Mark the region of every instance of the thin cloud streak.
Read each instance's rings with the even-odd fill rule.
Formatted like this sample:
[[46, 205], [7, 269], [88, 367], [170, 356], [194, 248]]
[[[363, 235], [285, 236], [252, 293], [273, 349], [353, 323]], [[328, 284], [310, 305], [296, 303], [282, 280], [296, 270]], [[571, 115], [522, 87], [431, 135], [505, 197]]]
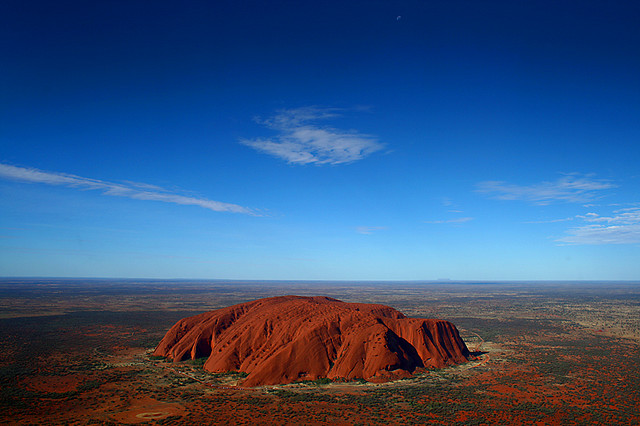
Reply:
[[546, 205], [556, 202], [582, 203], [590, 201], [598, 197], [598, 191], [614, 188], [617, 186], [606, 180], [591, 179], [587, 177], [581, 177], [576, 174], [570, 174], [552, 182], [547, 181], [532, 185], [526, 186], [511, 184], [501, 181], [487, 181], [477, 184], [477, 192], [486, 194], [492, 198], [504, 200], [520, 200], [533, 203], [539, 205]]
[[339, 116], [339, 109], [307, 107], [295, 109], [283, 110], [270, 119], [257, 121], [269, 128], [276, 130], [278, 135], [270, 139], [241, 139], [240, 143], [260, 151], [282, 159], [291, 164], [314, 164], [318, 165], [327, 164], [334, 165], [351, 163], [360, 160], [377, 151], [383, 149], [385, 145], [378, 142], [374, 136], [362, 134], [356, 131], [343, 130], [314, 124], [318, 121]]
[[377, 231], [384, 230], [388, 228], [383, 226], [371, 227], [364, 226], [360, 226], [356, 228], [357, 232], [364, 235], [370, 235]]
[[445, 220], [427, 221], [423, 222], [425, 223], [432, 224], [457, 224], [464, 223], [470, 221], [474, 219], [473, 217], [461, 217], [463, 218], [458, 218]]
[[636, 244], [640, 243], [640, 208], [628, 208], [615, 211], [613, 216], [601, 216], [595, 213], [588, 213], [584, 215], [575, 216], [579, 219], [581, 219], [588, 224], [567, 230], [567, 236], [566, 236], [555, 241], [570, 244], [594, 245], [609, 244]]
[[0, 163], [0, 178], [32, 183], [38, 183], [76, 188], [84, 190], [100, 190], [106, 195], [124, 197], [140, 200], [158, 201], [182, 205], [192, 205], [218, 212], [225, 212], [258, 215], [254, 210], [238, 205], [182, 195], [168, 191], [154, 185], [130, 182], [122, 183], [115, 183], [77, 176], [69, 174], [43, 171], [38, 169], [19, 167]]
[[568, 217], [570, 218], [554, 219], [549, 220], [531, 221], [527, 221], [523, 223], [530, 224], [538, 224], [555, 223], [562, 222], [571, 221], [575, 218], [572, 217]]

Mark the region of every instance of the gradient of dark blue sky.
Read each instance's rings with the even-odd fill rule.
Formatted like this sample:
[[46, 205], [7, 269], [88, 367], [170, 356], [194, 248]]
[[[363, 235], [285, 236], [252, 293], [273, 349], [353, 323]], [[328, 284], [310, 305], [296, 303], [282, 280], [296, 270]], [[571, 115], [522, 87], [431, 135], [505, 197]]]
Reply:
[[[470, 1], [234, 2], [61, 2], [5, 1], [0, 6], [0, 163], [7, 166], [0, 181], [1, 275], [130, 276], [291, 279], [429, 279], [441, 277], [468, 279], [639, 279], [640, 205], [638, 162], [640, 155], [640, 5], [633, 2]], [[284, 141], [300, 127], [275, 128], [264, 123], [287, 114], [295, 118], [310, 108], [317, 114], [329, 111], [332, 117], [307, 123], [313, 130], [370, 137], [385, 147], [342, 164], [296, 164], [261, 150], [259, 141]], [[136, 182], [162, 187], [164, 192], [236, 205], [254, 211], [254, 215], [212, 211], [193, 201], [142, 200], [139, 195], [104, 196], [113, 183]], [[59, 173], [108, 183], [91, 187], [85, 182], [51, 183]], [[18, 176], [27, 168], [50, 174], [45, 182]]]

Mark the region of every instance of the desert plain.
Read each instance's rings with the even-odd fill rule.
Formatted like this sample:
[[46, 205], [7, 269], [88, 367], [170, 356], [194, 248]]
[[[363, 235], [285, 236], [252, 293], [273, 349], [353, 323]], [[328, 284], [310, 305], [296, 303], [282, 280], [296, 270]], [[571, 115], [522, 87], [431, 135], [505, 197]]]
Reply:
[[[0, 284], [0, 424], [431, 424], [454, 425], [506, 424], [639, 424], [640, 416], [640, 282], [315, 282], [53, 279], [1, 279]], [[348, 302], [385, 304], [413, 318], [442, 318], [455, 324], [472, 354], [468, 362], [441, 369], [426, 369], [404, 379], [382, 383], [320, 380], [248, 388], [240, 386], [244, 373], [208, 373], [201, 368], [206, 358], [174, 363], [151, 354], [167, 331], [181, 318], [265, 297], [286, 295], [327, 296]]]

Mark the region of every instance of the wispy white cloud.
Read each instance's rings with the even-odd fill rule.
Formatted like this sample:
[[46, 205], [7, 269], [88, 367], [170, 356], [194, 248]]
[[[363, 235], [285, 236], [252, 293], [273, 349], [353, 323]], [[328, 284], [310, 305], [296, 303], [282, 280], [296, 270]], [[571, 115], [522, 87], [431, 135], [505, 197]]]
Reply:
[[601, 244], [635, 244], [640, 243], [640, 208], [635, 207], [618, 210], [613, 212], [612, 216], [601, 216], [595, 213], [589, 213], [575, 217], [581, 220], [586, 224], [567, 230], [568, 235], [557, 240], [559, 242], [571, 244], [588, 244], [592, 245]]
[[387, 227], [379, 226], [360, 226], [356, 228], [357, 232], [364, 235], [369, 235], [377, 231], [383, 230], [387, 229]]
[[263, 124], [279, 133], [273, 138], [267, 139], [241, 139], [240, 143], [284, 160], [293, 164], [329, 164], [333, 165], [349, 163], [360, 160], [371, 154], [384, 148], [384, 144], [378, 142], [374, 136], [363, 134], [353, 130], [344, 130], [317, 124], [318, 121], [340, 116], [340, 109], [330, 108], [307, 107], [303, 108], [283, 110], [274, 116], [266, 120], [257, 120]]
[[132, 182], [116, 183], [88, 178], [69, 174], [44, 171], [32, 168], [19, 167], [0, 163], [0, 178], [8, 179], [32, 183], [38, 183], [76, 188], [84, 190], [100, 190], [106, 195], [125, 197], [133, 199], [159, 201], [183, 205], [193, 205], [219, 212], [243, 213], [253, 215], [257, 214], [254, 210], [238, 205], [178, 194], [153, 185]]
[[571, 221], [575, 218], [572, 217], [568, 217], [570, 218], [553, 219], [547, 220], [531, 221], [527, 221], [523, 223], [531, 224], [535, 224], [554, 223], [563, 222], [567, 221]]
[[493, 198], [504, 200], [520, 200], [534, 203], [540, 205], [546, 205], [556, 202], [564, 202], [583, 203], [599, 197], [599, 191], [613, 188], [617, 186], [606, 180], [594, 179], [576, 174], [569, 174], [555, 181], [549, 182], [545, 181], [540, 183], [527, 186], [511, 184], [501, 181], [487, 181], [477, 184], [477, 192], [485, 193]]
[[470, 221], [474, 219], [473, 217], [460, 217], [462, 218], [457, 218], [442, 220], [429, 221], [425, 221], [424, 223], [433, 224], [457, 224], [464, 223]]
[[596, 213], [591, 212], [584, 215], [578, 215], [577, 217], [587, 222], [593, 222], [628, 225], [629, 224], [640, 223], [640, 208], [627, 208], [614, 211], [612, 216], [601, 216]]

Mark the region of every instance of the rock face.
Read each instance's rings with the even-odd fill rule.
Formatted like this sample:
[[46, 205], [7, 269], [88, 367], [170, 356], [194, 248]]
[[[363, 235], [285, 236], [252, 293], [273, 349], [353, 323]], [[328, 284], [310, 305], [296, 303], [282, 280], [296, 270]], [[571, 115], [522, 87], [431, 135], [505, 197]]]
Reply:
[[381, 381], [410, 376], [417, 367], [438, 368], [466, 361], [469, 352], [454, 325], [445, 320], [408, 318], [398, 311], [385, 305], [349, 303], [326, 297], [283, 296], [256, 300], [182, 319], [171, 328], [154, 351], [154, 355], [164, 356], [176, 361], [208, 357], [203, 369], [212, 372], [241, 371], [249, 374], [241, 385], [252, 386], [289, 383], [301, 380], [313, 380], [325, 377], [333, 379], [359, 379]]

